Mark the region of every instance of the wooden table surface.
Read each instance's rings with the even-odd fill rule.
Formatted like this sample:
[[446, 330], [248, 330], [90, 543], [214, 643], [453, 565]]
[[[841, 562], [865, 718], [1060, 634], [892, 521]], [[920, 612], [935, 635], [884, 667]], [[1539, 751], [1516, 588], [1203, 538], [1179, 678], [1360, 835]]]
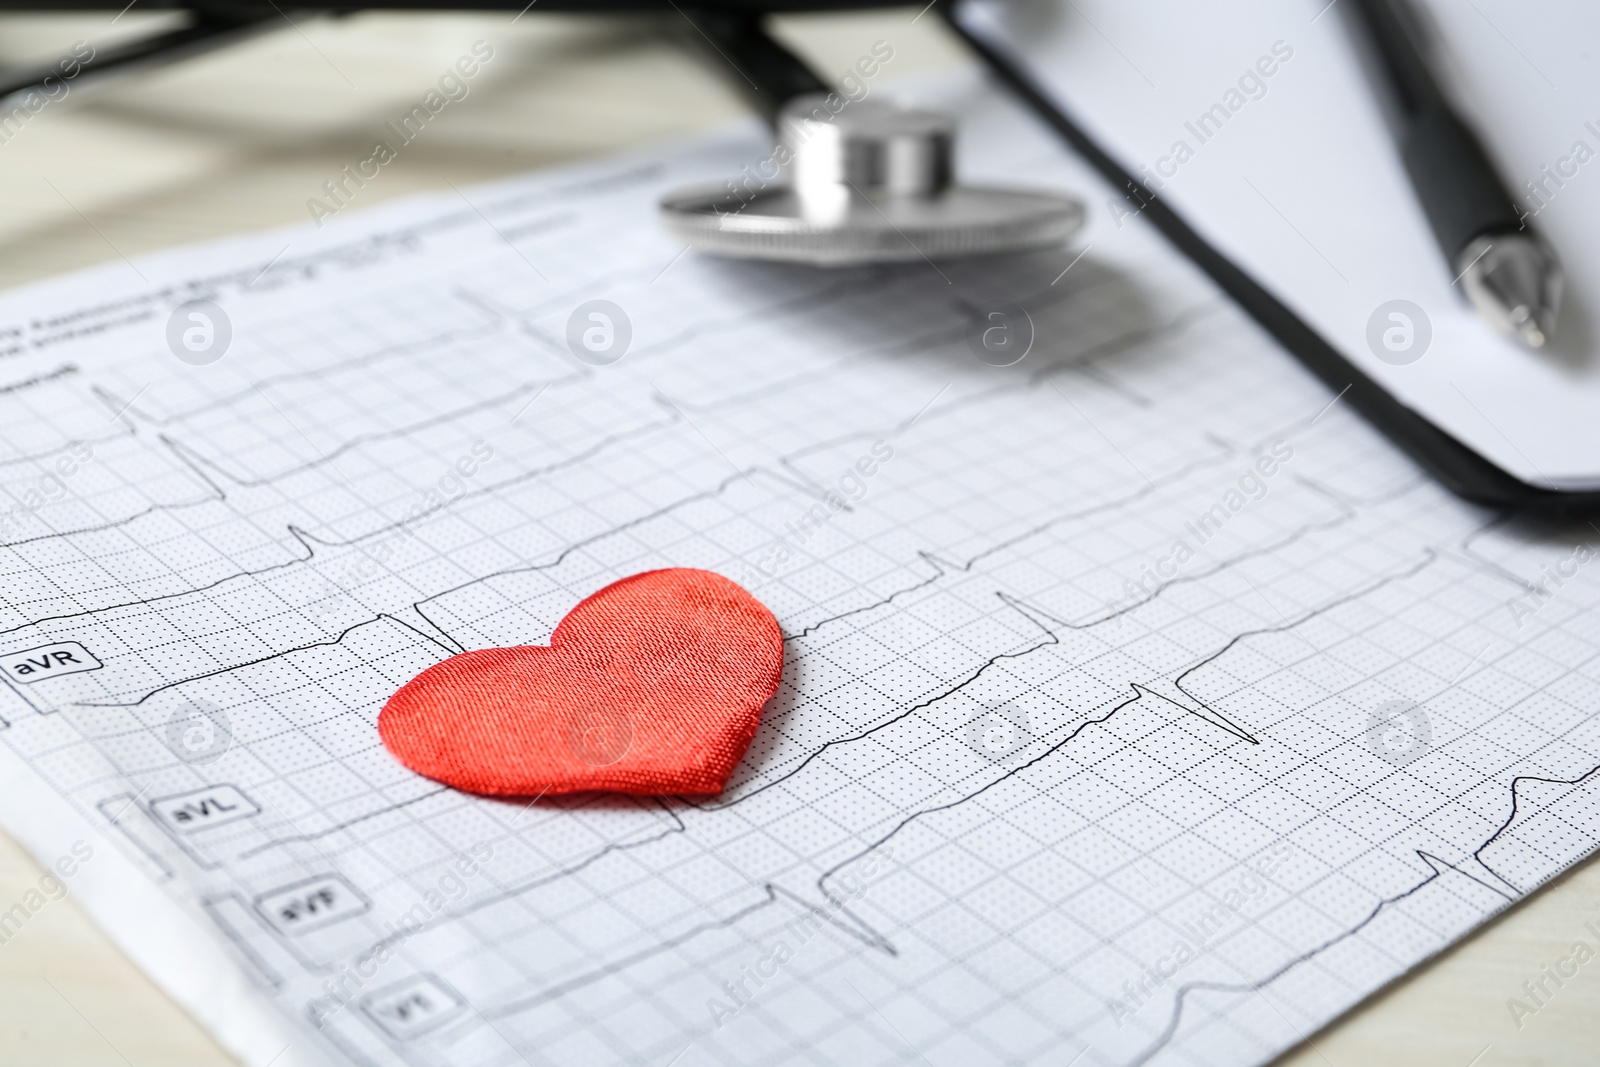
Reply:
[[[306, 203], [344, 164], [367, 157], [379, 122], [397, 113], [477, 39], [491, 41], [497, 57], [474, 82], [470, 96], [363, 190], [364, 204], [506, 175], [717, 125], [745, 112], [730, 84], [669, 40], [664, 23], [529, 14], [520, 18], [438, 15], [302, 20], [222, 52], [147, 73], [75, 87], [0, 147], [0, 286], [175, 245], [308, 219]], [[1590, 861], [1303, 1044], [1281, 1062], [1292, 1067], [1570, 1065], [1600, 1063], [1600, 964], [1584, 968], [1538, 1013], [1516, 1025], [1506, 1004], [1541, 967], [1565, 955], [1600, 913], [1600, 865]], [[116, 949], [69, 897], [45, 907], [20, 934], [0, 947], [0, 1065], [211, 1067], [235, 1062]], [[935, 21], [910, 8], [862, 16], [785, 19], [781, 32], [823, 71], [841, 71], [875, 39], [893, 42], [897, 76], [958, 66], [969, 60]], [[129, 13], [113, 21], [109, 15], [0, 17], [0, 64], [53, 60], [83, 39], [98, 47], [157, 27], [163, 17]], [[0, 911], [21, 898], [41, 872], [19, 847], [0, 834]]]

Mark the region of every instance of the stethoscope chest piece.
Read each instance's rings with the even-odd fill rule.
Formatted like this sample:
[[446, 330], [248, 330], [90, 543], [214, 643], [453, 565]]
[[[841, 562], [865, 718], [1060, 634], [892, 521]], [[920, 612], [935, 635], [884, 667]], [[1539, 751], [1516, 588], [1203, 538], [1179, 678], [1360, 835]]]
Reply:
[[1083, 224], [1084, 210], [1079, 200], [1051, 193], [957, 185], [953, 180], [954, 123], [947, 115], [871, 101], [849, 103], [834, 113], [827, 108], [828, 96], [796, 97], [779, 115], [777, 143], [764, 175], [747, 170], [744, 178], [720, 186], [681, 190], [666, 197], [660, 207], [663, 224], [677, 239], [705, 252], [727, 256], [836, 266], [1057, 248]]

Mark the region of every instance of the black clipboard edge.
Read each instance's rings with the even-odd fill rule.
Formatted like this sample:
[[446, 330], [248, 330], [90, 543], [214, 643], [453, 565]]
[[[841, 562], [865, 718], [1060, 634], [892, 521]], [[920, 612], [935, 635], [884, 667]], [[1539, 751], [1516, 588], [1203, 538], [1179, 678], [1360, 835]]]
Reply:
[[1009, 57], [961, 25], [955, 9], [960, 0], [939, 0], [938, 7], [947, 24], [983, 61], [991, 73], [1122, 194], [1170, 242], [1202, 270], [1283, 347], [1375, 427], [1446, 488], [1466, 500], [1489, 507], [1550, 516], [1584, 516], [1600, 513], [1600, 491], [1560, 491], [1529, 484], [1508, 473], [1409, 407], [1350, 362], [1294, 312], [1191, 228], [1185, 220], [1105, 151]]

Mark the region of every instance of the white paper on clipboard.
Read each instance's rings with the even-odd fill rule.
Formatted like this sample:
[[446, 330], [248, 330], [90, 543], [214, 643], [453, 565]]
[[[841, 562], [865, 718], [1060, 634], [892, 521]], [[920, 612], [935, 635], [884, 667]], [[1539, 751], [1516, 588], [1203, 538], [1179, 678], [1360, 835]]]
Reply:
[[[1600, 231], [1600, 167], [1585, 164], [1600, 154], [1600, 111], [1585, 111], [1600, 87], [1582, 51], [1600, 29], [1600, 13], [1582, 5], [1547, 5], [1533, 18], [1525, 4], [1430, 5], [1443, 72], [1540, 234], [1556, 248], [1566, 270], [1567, 287], [1560, 331], [1548, 350], [1535, 354], [1489, 332], [1459, 292], [1411, 188], [1338, 5], [1315, 0], [1286, 4], [1249, 0], [1201, 7], [1150, 3], [1017, 3], [977, 0], [957, 8], [966, 26], [1014, 55], [1128, 169], [1166, 200], [1199, 232], [1297, 313], [1352, 362], [1418, 412], [1523, 482], [1571, 491], [1600, 487], [1600, 251], [1590, 236]], [[1383, 311], [1399, 300], [1423, 309], [1411, 346], [1397, 352], [1369, 339], [1396, 325]], [[1111, 192], [1097, 208], [1120, 219], [1133, 208]]]

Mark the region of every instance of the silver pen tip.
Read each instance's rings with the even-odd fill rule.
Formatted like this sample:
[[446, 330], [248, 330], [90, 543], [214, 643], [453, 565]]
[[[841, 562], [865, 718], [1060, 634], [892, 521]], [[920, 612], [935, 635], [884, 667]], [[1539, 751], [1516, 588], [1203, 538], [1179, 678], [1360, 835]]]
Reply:
[[1528, 232], [1478, 237], [1458, 255], [1458, 277], [1479, 314], [1496, 331], [1534, 349], [1543, 348], [1555, 332], [1562, 290], [1562, 270], [1552, 250]]
[[1530, 348], [1542, 348], [1549, 337], [1527, 305], [1520, 305], [1512, 310], [1511, 319], [1515, 335]]

